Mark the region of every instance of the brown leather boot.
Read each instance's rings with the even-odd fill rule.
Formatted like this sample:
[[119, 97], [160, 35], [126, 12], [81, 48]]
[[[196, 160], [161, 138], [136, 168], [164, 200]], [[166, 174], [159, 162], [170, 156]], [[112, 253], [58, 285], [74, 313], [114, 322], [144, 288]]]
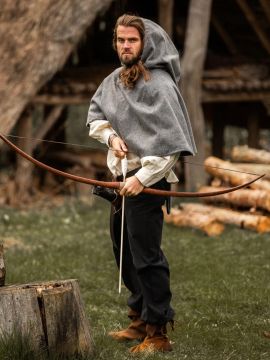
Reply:
[[146, 328], [147, 335], [145, 338], [143, 342], [136, 346], [131, 347], [129, 350], [132, 353], [152, 353], [157, 351], [162, 352], [172, 351], [172, 347], [170, 342], [167, 336], [167, 332], [166, 325], [161, 326], [148, 324], [147, 323]]
[[118, 331], [113, 332], [109, 332], [108, 335], [115, 339], [115, 340], [120, 341], [143, 340], [146, 336], [146, 323], [141, 319], [140, 318], [140, 314], [139, 314], [132, 310], [130, 310], [128, 314], [128, 316], [131, 320], [131, 322], [129, 326], [125, 329]]

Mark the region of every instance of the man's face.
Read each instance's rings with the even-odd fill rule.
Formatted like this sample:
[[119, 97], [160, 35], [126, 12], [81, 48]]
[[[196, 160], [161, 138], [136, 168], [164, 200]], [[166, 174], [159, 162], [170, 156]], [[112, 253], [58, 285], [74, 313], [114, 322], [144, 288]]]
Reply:
[[130, 26], [127, 27], [122, 25], [119, 25], [116, 32], [117, 36], [116, 42], [117, 52], [121, 63], [127, 66], [132, 65], [137, 62], [142, 50], [142, 41], [140, 37], [139, 31], [134, 27]]

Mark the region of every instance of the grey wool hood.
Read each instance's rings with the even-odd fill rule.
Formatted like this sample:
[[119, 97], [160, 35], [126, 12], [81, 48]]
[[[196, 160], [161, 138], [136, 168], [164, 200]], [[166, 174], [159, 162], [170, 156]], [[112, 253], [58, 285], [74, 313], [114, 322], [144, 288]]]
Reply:
[[87, 122], [88, 127], [94, 120], [108, 120], [114, 130], [126, 143], [129, 150], [140, 157], [151, 156], [165, 156], [180, 153], [184, 155], [193, 155], [197, 152], [188, 115], [185, 105], [178, 88], [178, 83], [180, 76], [180, 64], [178, 51], [165, 31], [157, 24], [147, 19], [143, 19], [146, 31], [143, 52], [141, 58], [145, 66], [150, 72], [150, 80], [146, 81], [141, 77], [132, 90], [124, 87], [119, 78], [121, 68], [117, 69], [104, 79], [91, 100]]

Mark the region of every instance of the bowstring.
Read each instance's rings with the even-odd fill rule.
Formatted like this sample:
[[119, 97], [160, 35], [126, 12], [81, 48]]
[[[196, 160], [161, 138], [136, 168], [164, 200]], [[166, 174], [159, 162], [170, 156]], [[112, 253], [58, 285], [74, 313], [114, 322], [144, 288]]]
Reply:
[[[58, 141], [45, 139], [35, 138], [31, 137], [27, 137], [9, 134], [3, 134], [4, 136], [19, 139], [27, 139], [33, 141], [37, 140], [41, 142], [57, 144], [62, 145], [67, 145], [84, 148], [95, 150], [103, 150], [108, 149], [112, 151], [119, 151], [117, 150], [116, 150], [111, 147], [104, 148], [100, 147], [96, 147], [83, 144], [74, 143]], [[261, 175], [261, 174], [232, 169], [215, 166], [202, 164], [200, 163], [180, 160], [182, 164], [187, 164], [204, 167], [229, 171], [239, 173], [257, 176]], [[133, 152], [129, 151], [125, 153], [134, 154]]]
[[37, 138], [27, 137], [14, 135], [10, 135], [2, 134], [8, 137], [20, 139], [27, 139], [33, 141], [37, 140], [41, 142], [57, 144], [64, 145], [69, 145], [73, 146], [86, 148], [93, 149], [103, 149], [101, 148], [95, 147], [87, 145], [74, 143], [64, 142], [60, 141], [50, 140]]
[[251, 175], [258, 176], [262, 174], [253, 173], [251, 172], [247, 172], [239, 170], [232, 169], [226, 168], [215, 166], [202, 164], [194, 162], [183, 161], [184, 164], [189, 164], [199, 166], [211, 168], [223, 170], [239, 173]]

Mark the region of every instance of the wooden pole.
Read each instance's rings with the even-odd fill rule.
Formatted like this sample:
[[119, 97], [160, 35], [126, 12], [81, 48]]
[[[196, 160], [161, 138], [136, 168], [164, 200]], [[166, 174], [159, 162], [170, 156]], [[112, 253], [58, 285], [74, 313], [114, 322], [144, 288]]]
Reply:
[[260, 2], [262, 9], [263, 9], [268, 20], [270, 23], [270, 5], [269, 0], [260, 0]]
[[243, 12], [247, 20], [257, 35], [259, 40], [266, 51], [270, 54], [270, 43], [269, 36], [265, 30], [264, 29], [261, 22], [259, 21], [257, 17], [254, 13], [250, 5], [250, 3], [245, 0], [236, 0], [236, 1]]
[[259, 148], [260, 129], [259, 118], [257, 113], [253, 110], [248, 115], [248, 121], [247, 125], [248, 131], [248, 146], [251, 148]]
[[224, 27], [214, 13], [213, 15], [212, 13], [211, 21], [215, 29], [218, 33], [222, 39], [227, 48], [232, 55], [239, 55], [239, 49], [233, 38], [230, 35], [226, 28]]
[[4, 261], [3, 254], [3, 244], [0, 244], [0, 287], [5, 285], [5, 274], [6, 274]]
[[225, 108], [224, 104], [220, 104], [215, 107], [215, 115], [212, 121], [212, 154], [217, 157], [223, 158], [224, 152], [225, 141], [224, 136], [225, 126], [226, 128], [227, 115], [226, 106]]
[[[182, 86], [183, 94], [189, 113], [192, 125], [198, 151], [198, 155], [195, 156], [197, 162], [203, 162], [205, 155], [205, 125], [204, 116], [202, 108], [202, 84], [203, 68], [207, 50], [207, 45], [211, 10], [212, 0], [191, 0], [190, 2], [184, 49], [184, 53], [182, 61]], [[186, 189], [194, 191], [199, 186], [205, 183], [206, 175], [199, 167], [190, 167], [187, 165], [185, 169]]]
[[159, 11], [159, 23], [162, 28], [166, 31], [168, 35], [172, 38], [173, 34], [173, 14], [174, 0], [160, 0], [158, 1]]
[[45, 137], [48, 132], [54, 125], [63, 111], [64, 107], [63, 105], [58, 105], [52, 108], [52, 109], [44, 120], [42, 125], [37, 131], [34, 135], [31, 149], [32, 151], [33, 152], [37, 146], [41, 143], [43, 138]]

